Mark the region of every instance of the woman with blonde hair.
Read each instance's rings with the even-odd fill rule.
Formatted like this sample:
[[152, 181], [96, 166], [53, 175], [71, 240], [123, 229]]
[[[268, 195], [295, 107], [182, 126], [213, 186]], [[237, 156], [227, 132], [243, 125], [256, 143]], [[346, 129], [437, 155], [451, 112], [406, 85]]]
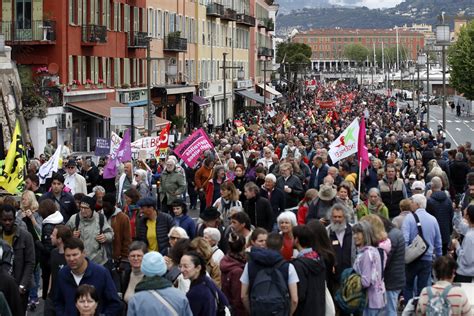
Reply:
[[384, 266], [385, 266], [388, 255], [391, 249], [391, 240], [389, 239], [383, 223], [379, 216], [375, 214], [370, 214], [362, 217], [361, 221], [367, 221], [372, 227], [379, 248], [383, 249], [385, 253]]
[[213, 253], [210, 244], [202, 237], [195, 237], [191, 242], [190, 246], [191, 250], [197, 252], [206, 262], [206, 269], [211, 279], [214, 281], [218, 288], [221, 288], [221, 272], [220, 267], [216, 264], [212, 258]]
[[[22, 195], [20, 205], [20, 209], [16, 215], [17, 226], [21, 226], [18, 221], [22, 222], [25, 224], [28, 231], [32, 236], [36, 245], [36, 241], [41, 241], [42, 223], [43, 220], [40, 214], [37, 212], [39, 207], [35, 194], [29, 190], [25, 190]], [[40, 252], [38, 247], [35, 245], [35, 252], [36, 256], [35, 265], [35, 269], [33, 274], [34, 278], [34, 285], [30, 291], [28, 304], [30, 309], [34, 309], [39, 302], [38, 292], [40, 279], [39, 264], [39, 256]]]
[[239, 199], [239, 193], [237, 189], [233, 183], [228, 181], [221, 184], [220, 189], [220, 197], [214, 202], [213, 206], [217, 208], [217, 209], [221, 214], [221, 218], [226, 228], [230, 223], [230, 209], [234, 207], [242, 207], [242, 203]]

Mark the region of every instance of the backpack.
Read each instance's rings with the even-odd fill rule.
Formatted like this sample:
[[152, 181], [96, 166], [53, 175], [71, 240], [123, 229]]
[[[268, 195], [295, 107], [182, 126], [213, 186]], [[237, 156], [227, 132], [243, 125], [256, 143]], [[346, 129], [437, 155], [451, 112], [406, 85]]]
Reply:
[[[103, 232], [103, 228], [105, 221], [105, 215], [102, 213], [98, 213], [99, 215], [99, 234], [102, 234]], [[75, 230], [77, 230], [79, 229], [80, 219], [79, 213], [77, 213], [75, 219]]]
[[361, 276], [355, 272], [354, 268], [347, 268], [342, 272], [341, 277], [341, 287], [337, 291], [335, 296], [335, 300], [337, 304], [342, 311], [346, 313], [361, 313], [365, 307], [367, 302], [366, 289], [363, 288], [361, 280]]
[[286, 263], [283, 259], [272, 267], [264, 268], [258, 271], [251, 287], [250, 296], [250, 305], [251, 315], [256, 315], [261, 316], [270, 315], [287, 316], [290, 312], [290, 297], [287, 282], [279, 268]]
[[428, 300], [426, 310], [426, 316], [447, 316], [451, 315], [451, 304], [447, 298], [448, 294], [452, 287], [452, 285], [448, 285], [441, 293], [434, 294], [432, 287], [427, 287]]

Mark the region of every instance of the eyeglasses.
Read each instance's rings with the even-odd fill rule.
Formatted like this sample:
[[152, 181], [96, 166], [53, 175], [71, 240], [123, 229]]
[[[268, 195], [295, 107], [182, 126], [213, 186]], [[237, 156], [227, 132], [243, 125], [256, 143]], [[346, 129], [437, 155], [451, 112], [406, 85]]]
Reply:
[[66, 168], [71, 169], [77, 168], [74, 166], [69, 166]]

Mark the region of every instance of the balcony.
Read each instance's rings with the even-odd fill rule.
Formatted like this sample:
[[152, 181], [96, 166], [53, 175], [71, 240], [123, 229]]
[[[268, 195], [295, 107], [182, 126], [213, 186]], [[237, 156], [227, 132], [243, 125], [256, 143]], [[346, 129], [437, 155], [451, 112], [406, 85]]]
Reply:
[[17, 21], [2, 21], [1, 24], [0, 34], [4, 35], [6, 44], [12, 45], [16, 44], [31, 45], [43, 45], [54, 44], [56, 40], [56, 21], [48, 20], [40, 20], [36, 21], [32, 21], [28, 23], [20, 23]]
[[223, 16], [225, 11], [224, 6], [218, 3], [213, 3], [215, 2], [208, 4], [206, 8], [206, 14], [207, 16], [216, 17], [221, 17]]
[[178, 52], [186, 52], [187, 50], [187, 39], [185, 38], [181, 38], [178, 36], [168, 36], [164, 38], [164, 46], [163, 50], [165, 51]]
[[255, 18], [249, 15], [241, 13], [239, 13], [238, 15], [237, 13], [237, 18], [236, 22], [237, 24], [246, 25], [251, 27], [255, 27], [256, 23], [256, 22]]
[[229, 8], [226, 8], [223, 16], [221, 16], [221, 20], [234, 21], [238, 20], [237, 19], [237, 15], [236, 11]]
[[147, 36], [148, 36], [147, 32], [129, 32], [128, 35], [128, 48], [132, 49], [137, 48], [146, 48], [147, 46], [148, 40]]
[[267, 27], [266, 20], [268, 18], [259, 18], [258, 20], [257, 27], [260, 28], [265, 28]]
[[82, 28], [82, 44], [85, 45], [91, 45], [103, 44], [107, 42], [107, 31], [106, 26], [96, 25], [83, 25]]
[[260, 56], [267, 57], [274, 57], [274, 50], [270, 48], [264, 47], [259, 47], [258, 50], [257, 54], [260, 58]]
[[266, 20], [266, 27], [267, 31], [269, 31], [270, 32], [275, 30], [275, 27], [273, 19], [269, 18], [267, 19]]

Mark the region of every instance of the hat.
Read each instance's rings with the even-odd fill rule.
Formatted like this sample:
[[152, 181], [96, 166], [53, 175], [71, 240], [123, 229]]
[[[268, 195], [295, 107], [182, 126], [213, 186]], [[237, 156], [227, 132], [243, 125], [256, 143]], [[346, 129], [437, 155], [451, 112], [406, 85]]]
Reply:
[[412, 184], [411, 189], [414, 190], [423, 190], [424, 192], [425, 188], [425, 184], [421, 181], [416, 181]]
[[157, 203], [156, 200], [150, 197], [145, 197], [147, 198], [143, 198], [139, 200], [138, 199], [137, 205], [140, 207], [144, 207], [151, 206], [156, 207]]
[[76, 160], [72, 159], [68, 160], [68, 161], [66, 165], [68, 167], [72, 166], [76, 167], [77, 165]]
[[217, 219], [221, 216], [220, 212], [214, 207], [208, 207], [201, 213], [200, 218], [204, 221], [212, 220]]
[[409, 179], [411, 180], [412, 179], [416, 179], [416, 175], [412, 173], [409, 175]]
[[336, 196], [337, 192], [332, 186], [323, 184], [323, 185], [320, 186], [319, 194], [319, 198], [324, 201], [328, 201], [332, 200]]
[[165, 261], [163, 257], [160, 253], [155, 251], [147, 252], [143, 257], [141, 265], [141, 270], [144, 275], [148, 277], [157, 276], [163, 276], [167, 271], [167, 267]]
[[81, 200], [80, 205], [85, 204], [90, 208], [93, 210], [95, 209], [96, 202], [94, 198], [87, 196], [85, 196], [81, 198]]

